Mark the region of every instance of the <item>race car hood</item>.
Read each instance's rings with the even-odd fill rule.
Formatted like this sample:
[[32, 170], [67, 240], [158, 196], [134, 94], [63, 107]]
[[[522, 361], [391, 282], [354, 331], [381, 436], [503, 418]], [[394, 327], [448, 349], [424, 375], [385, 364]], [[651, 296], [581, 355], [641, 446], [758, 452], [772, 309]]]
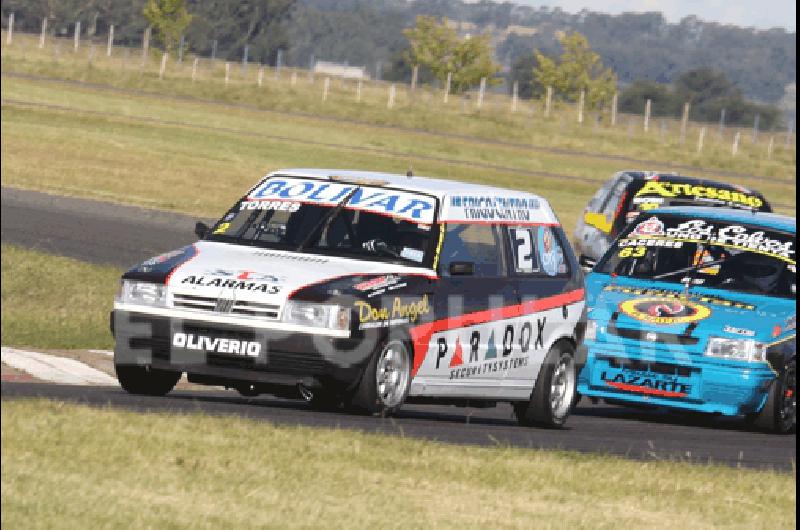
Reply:
[[431, 270], [383, 262], [268, 249], [215, 242], [200, 241], [190, 246], [149, 260], [125, 274], [125, 278], [161, 282], [168, 285], [171, 296], [186, 295], [213, 298], [224, 298], [282, 306], [284, 301], [313, 286], [318, 295], [328, 288], [337, 290], [337, 294], [348, 291], [363, 291], [387, 282], [406, 276], [434, 276]]
[[[588, 295], [592, 302], [589, 317], [604, 325], [610, 322], [621, 328], [652, 332], [665, 335], [688, 335], [702, 339], [712, 336], [739, 338], [750, 338], [767, 343], [771, 342], [794, 326], [795, 301], [791, 300], [730, 291], [695, 287], [686, 296], [678, 285], [660, 282], [647, 282], [592, 273], [587, 280]], [[706, 340], [700, 340], [699, 345], [703, 345]]]

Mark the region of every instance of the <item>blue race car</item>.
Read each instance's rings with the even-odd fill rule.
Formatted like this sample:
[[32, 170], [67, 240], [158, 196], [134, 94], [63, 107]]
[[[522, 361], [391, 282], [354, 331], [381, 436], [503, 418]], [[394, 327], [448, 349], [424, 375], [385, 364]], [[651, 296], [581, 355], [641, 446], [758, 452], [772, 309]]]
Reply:
[[578, 378], [579, 394], [614, 402], [657, 406], [730, 416], [744, 416], [760, 428], [782, 434], [796, 430], [796, 219], [784, 216], [723, 208], [669, 207], [652, 210], [627, 226], [586, 279], [588, 319], [584, 342], [578, 358], [585, 356], [585, 365]]

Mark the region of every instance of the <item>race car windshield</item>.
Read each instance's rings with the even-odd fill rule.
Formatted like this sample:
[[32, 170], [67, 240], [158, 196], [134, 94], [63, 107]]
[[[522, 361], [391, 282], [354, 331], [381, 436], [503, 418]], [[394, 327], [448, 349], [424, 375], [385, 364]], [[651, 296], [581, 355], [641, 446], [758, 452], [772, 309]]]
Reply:
[[596, 268], [598, 272], [627, 277], [787, 298], [796, 299], [796, 235], [752, 225], [674, 216], [662, 215], [644, 215], [640, 221], [629, 225]]
[[251, 245], [291, 251], [319, 253], [424, 266], [428, 264], [438, 230], [433, 218], [435, 199], [427, 196], [375, 187], [286, 178], [281, 180], [270, 179], [236, 204], [211, 230], [208, 240]]

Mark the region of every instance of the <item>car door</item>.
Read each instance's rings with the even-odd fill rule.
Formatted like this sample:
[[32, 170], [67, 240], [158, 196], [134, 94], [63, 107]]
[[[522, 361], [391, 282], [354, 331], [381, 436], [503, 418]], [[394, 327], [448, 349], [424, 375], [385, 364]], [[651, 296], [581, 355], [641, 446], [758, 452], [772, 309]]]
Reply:
[[504, 236], [499, 226], [479, 223], [450, 223], [445, 226], [444, 238], [439, 254], [438, 270], [440, 278], [433, 297], [435, 320], [426, 337], [427, 351], [412, 386], [412, 394], [454, 397], [475, 397], [490, 398], [496, 396], [503, 377], [501, 361], [504, 353], [502, 331], [496, 323], [506, 309], [519, 303], [519, 297], [514, 284], [509, 277]]
[[513, 327], [513, 338], [514, 350], [510, 356], [512, 361], [503, 375], [503, 386], [509, 393], [522, 392], [522, 397], [530, 393], [550, 345], [556, 336], [572, 336], [575, 323], [580, 317], [582, 306], [573, 310], [562, 299], [564, 293], [575, 288], [571, 265], [564, 250], [566, 243], [561, 231], [551, 226], [512, 226], [505, 227], [509, 244], [512, 279], [520, 295], [522, 311], [519, 317], [508, 324]]

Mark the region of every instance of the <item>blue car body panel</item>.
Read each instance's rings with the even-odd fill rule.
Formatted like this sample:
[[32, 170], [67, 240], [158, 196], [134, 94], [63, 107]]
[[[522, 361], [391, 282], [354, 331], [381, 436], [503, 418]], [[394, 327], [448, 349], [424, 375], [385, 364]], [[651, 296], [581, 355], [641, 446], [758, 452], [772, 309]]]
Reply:
[[[578, 390], [582, 395], [639, 404], [660, 406], [727, 415], [751, 414], [757, 412], [764, 406], [769, 388], [777, 373], [769, 362], [750, 362], [704, 356], [709, 337], [746, 338], [770, 345], [768, 351], [785, 359], [795, 356], [796, 300], [757, 295], [695, 286], [686, 294], [679, 284], [622, 277], [592, 272], [586, 277], [586, 289], [588, 317], [597, 322], [597, 335], [595, 340], [585, 340], [580, 349], [586, 363], [578, 377]], [[736, 211], [718, 208], [680, 208], [653, 209], [653, 213], [667, 213], [760, 226], [796, 234], [795, 220], [784, 216]], [[649, 323], [646, 318], [635, 318], [636, 304], [649, 299], [664, 301], [674, 300], [695, 308], [696, 316], [691, 319]]]

